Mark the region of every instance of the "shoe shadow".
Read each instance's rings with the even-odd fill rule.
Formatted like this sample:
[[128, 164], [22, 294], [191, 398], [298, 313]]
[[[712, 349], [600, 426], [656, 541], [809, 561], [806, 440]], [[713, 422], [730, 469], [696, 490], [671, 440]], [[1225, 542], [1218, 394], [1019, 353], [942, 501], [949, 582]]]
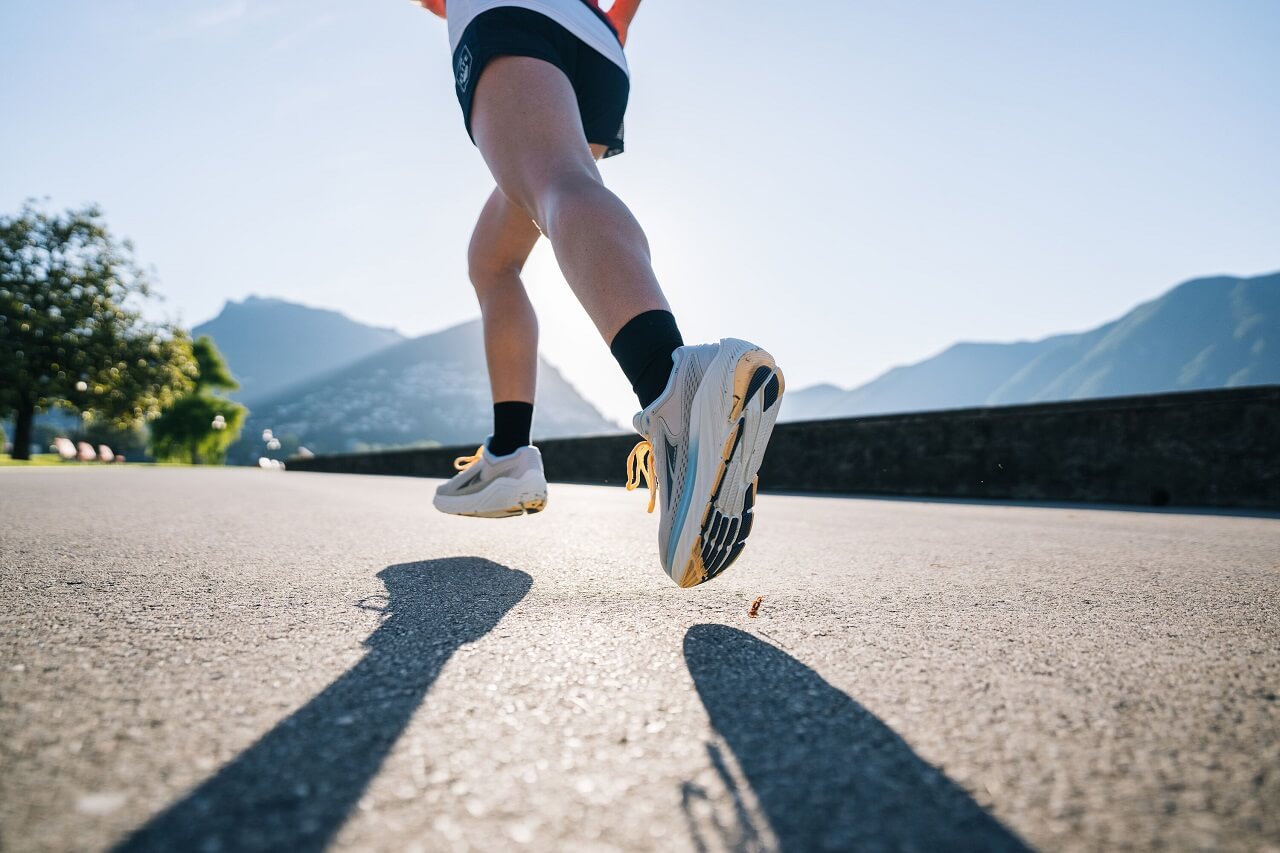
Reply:
[[[683, 645], [687, 664], [713, 725], [732, 752], [781, 850], [1028, 850], [1025, 845], [946, 776], [914, 753], [904, 740], [862, 706], [785, 652], [747, 633], [724, 625], [702, 624], [689, 628]], [[731, 847], [756, 847], [759, 830], [749, 825], [739, 792], [713, 743], [707, 747], [733, 799], [739, 826], [729, 832], [717, 827]], [[696, 847], [706, 847], [702, 839], [694, 837]]]
[[358, 663], [184, 798], [165, 809], [115, 848], [120, 851], [228, 850], [323, 850], [338, 832], [449, 658], [461, 645], [483, 638], [532, 586], [529, 575], [480, 558], [462, 557], [393, 565], [378, 573], [387, 590], [386, 619], [364, 642], [369, 651]]

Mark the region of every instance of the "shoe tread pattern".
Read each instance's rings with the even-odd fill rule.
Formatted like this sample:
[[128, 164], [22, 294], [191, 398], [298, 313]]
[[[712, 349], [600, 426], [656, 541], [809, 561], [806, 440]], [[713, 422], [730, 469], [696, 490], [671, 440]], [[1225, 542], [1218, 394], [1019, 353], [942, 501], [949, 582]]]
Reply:
[[[784, 390], [784, 379], [770, 356], [761, 349], [746, 355], [739, 366], [736, 399], [732, 412], [733, 429], [728, 434], [722, 460], [711, 496], [702, 516], [701, 528], [684, 571], [676, 579], [681, 587], [691, 587], [713, 579], [725, 571], [741, 555], [754, 522], [754, 507], [758, 484], [757, 472], [777, 414], [776, 405]], [[735, 512], [732, 506], [735, 502], [732, 495], [723, 501], [721, 492], [730, 477], [743, 477], [750, 476], [750, 485], [741, 496], [742, 508]], [[754, 400], [757, 404], [751, 413], [755, 428], [749, 447], [743, 445], [748, 428], [748, 408]]]

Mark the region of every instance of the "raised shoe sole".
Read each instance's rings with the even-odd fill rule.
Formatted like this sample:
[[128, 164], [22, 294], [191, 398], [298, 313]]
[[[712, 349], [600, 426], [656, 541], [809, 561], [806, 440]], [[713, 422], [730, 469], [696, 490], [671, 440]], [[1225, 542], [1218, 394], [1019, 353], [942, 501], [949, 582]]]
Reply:
[[683, 588], [693, 587], [717, 577], [740, 556], [753, 525], [758, 472], [775, 425], [786, 383], [772, 356], [762, 348], [738, 339], [723, 339], [715, 361], [709, 366], [692, 404], [690, 436], [696, 436], [698, 458], [688, 514], [673, 553], [675, 558], [668, 574]]
[[530, 470], [519, 478], [499, 477], [475, 494], [446, 496], [437, 494], [432, 502], [436, 509], [446, 513], [470, 517], [491, 518], [504, 518], [540, 512], [547, 506], [547, 485], [544, 477], [538, 470]]

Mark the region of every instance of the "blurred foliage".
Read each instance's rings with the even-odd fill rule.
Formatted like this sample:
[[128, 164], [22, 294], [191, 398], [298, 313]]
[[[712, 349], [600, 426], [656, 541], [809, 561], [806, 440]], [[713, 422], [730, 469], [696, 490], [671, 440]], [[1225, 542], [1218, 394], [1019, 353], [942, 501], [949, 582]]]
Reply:
[[151, 425], [151, 451], [157, 460], [189, 462], [193, 464], [223, 464], [226, 460], [227, 448], [239, 438], [248, 410], [242, 405], [221, 396], [219, 392], [233, 390], [238, 387], [211, 338], [202, 335], [192, 346], [193, 357], [198, 367], [191, 392], [169, 405]]
[[113, 238], [96, 206], [52, 214], [28, 202], [16, 216], [0, 216], [0, 418], [15, 414], [14, 458], [26, 458], [35, 413], [56, 405], [81, 413], [87, 422], [125, 431], [139, 425], [192, 388], [198, 368], [188, 335], [176, 326], [147, 322], [139, 308], [152, 294], [145, 276], [134, 259], [131, 243]]
[[[101, 421], [84, 421], [77, 424], [68, 420], [57, 423], [43, 422], [37, 417], [32, 433], [32, 445], [40, 448], [42, 453], [51, 453], [55, 438], [61, 437], [68, 438], [74, 442], [88, 442], [96, 448], [103, 444], [110, 448], [117, 457], [122, 456], [133, 462], [148, 459], [148, 432], [144, 425], [138, 424], [123, 428]], [[10, 449], [8, 444], [10, 431], [0, 428], [1, 444], [7, 453]]]
[[[83, 429], [70, 435], [74, 441], [85, 441], [97, 448], [102, 445], [109, 446], [117, 456], [124, 456], [131, 461], [141, 461], [148, 457], [148, 436], [146, 427], [139, 425], [128, 427], [122, 427], [101, 422], [86, 422]], [[51, 440], [40, 443], [43, 448], [53, 444]]]
[[210, 337], [206, 335], [196, 340], [192, 346], [193, 355], [197, 364], [197, 373], [194, 390], [197, 392], [210, 391], [214, 392], [235, 390], [239, 388], [239, 384], [232, 376], [225, 361]]
[[[151, 450], [156, 460], [219, 464], [224, 463], [227, 449], [240, 433], [247, 410], [243, 406], [228, 399], [207, 394], [191, 394], [180, 399], [164, 411], [151, 426]], [[212, 425], [220, 414], [224, 419], [225, 427], [217, 430]]]

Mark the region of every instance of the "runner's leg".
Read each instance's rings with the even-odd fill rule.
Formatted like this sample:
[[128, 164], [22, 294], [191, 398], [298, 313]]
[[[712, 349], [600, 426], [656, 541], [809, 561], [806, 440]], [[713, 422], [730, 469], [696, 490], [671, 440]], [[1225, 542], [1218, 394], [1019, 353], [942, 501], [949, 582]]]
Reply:
[[484, 206], [475, 227], [468, 250], [468, 272], [481, 308], [487, 364], [494, 407], [494, 429], [490, 449], [500, 456], [528, 443], [536, 389], [538, 332], [537, 319], [520, 277], [521, 271], [540, 234], [537, 227], [523, 210], [510, 202], [500, 189], [495, 189]]
[[652, 269], [648, 242], [639, 224], [625, 204], [604, 185], [583, 131], [574, 89], [562, 71], [550, 63], [528, 57], [504, 56], [489, 62], [478, 81], [471, 119], [473, 137], [501, 191], [528, 214], [549, 238], [565, 278], [607, 343], [631, 320], [648, 311], [671, 311]]
[[528, 214], [549, 238], [564, 275], [635, 388], [642, 407], [634, 425], [645, 438], [629, 457], [629, 487], [639, 482], [642, 467], [650, 484], [661, 482], [665, 505], [659, 527], [659, 553], [666, 571], [682, 587], [699, 584], [719, 574], [739, 556], [753, 523], [755, 480], [777, 414], [783, 381], [771, 355], [749, 342], [728, 338], [702, 347], [682, 347], [679, 332], [652, 269], [648, 244], [641, 227], [623, 203], [604, 187], [585, 134], [574, 89], [565, 73], [549, 62], [527, 57], [497, 57], [480, 73], [470, 111], [472, 136], [504, 195]]
[[538, 228], [525, 212], [510, 202], [500, 189], [495, 189], [485, 204], [473, 232], [467, 255], [468, 272], [479, 302], [483, 320], [486, 355], [494, 402], [514, 400], [533, 403], [535, 394], [538, 336], [537, 319], [520, 277], [521, 271], [540, 234]]

